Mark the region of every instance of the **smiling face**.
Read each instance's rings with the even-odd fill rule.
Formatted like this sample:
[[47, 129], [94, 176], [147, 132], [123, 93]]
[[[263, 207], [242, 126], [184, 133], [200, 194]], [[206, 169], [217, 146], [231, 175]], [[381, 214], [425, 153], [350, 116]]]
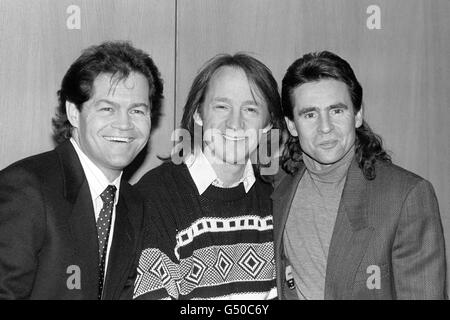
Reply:
[[261, 133], [261, 129], [268, 125], [270, 118], [268, 107], [265, 101], [259, 97], [259, 93], [252, 89], [244, 71], [240, 69], [226, 66], [217, 70], [210, 80], [205, 98], [200, 111], [194, 115], [195, 123], [203, 125], [204, 134], [205, 154], [210, 162], [217, 161], [232, 164], [244, 165], [249, 156], [256, 150]]
[[91, 98], [83, 104], [80, 112], [73, 103], [67, 102], [66, 106], [68, 118], [73, 127], [72, 135], [82, 150], [107, 177], [111, 181], [118, 177], [123, 168], [130, 164], [147, 143], [150, 133], [151, 123], [150, 118], [149, 87], [146, 79], [141, 73], [131, 73], [128, 77], [118, 82], [108, 74], [101, 74], [94, 80]]
[[355, 116], [354, 109], [346, 83], [332, 79], [327, 79], [315, 82], [305, 83], [294, 89], [291, 94], [292, 104], [294, 106], [293, 113], [294, 117], [293, 121], [286, 118], [287, 125], [290, 132], [293, 136], [298, 136], [302, 151], [308, 156], [313, 159], [317, 169], [321, 169], [338, 161], [344, 157], [354, 145], [356, 133], [355, 128], [361, 127], [362, 121], [362, 114], [360, 110]]

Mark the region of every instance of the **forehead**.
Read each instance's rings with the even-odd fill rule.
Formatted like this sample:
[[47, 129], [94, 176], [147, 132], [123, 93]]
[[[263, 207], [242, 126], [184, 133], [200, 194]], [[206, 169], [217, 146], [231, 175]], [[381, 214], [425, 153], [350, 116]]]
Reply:
[[332, 79], [325, 79], [317, 81], [305, 83], [295, 88], [292, 94], [293, 101], [296, 108], [301, 108], [312, 107], [325, 108], [335, 104], [342, 103], [352, 108], [352, 103], [348, 88], [344, 82]]
[[254, 100], [256, 102], [264, 102], [256, 85], [252, 84], [249, 80], [245, 72], [240, 67], [224, 66], [215, 71], [210, 80], [207, 89], [206, 95], [213, 96], [213, 98], [217, 96], [221, 96], [236, 99]]
[[97, 97], [104, 96], [113, 97], [130, 96], [139, 97], [139, 96], [148, 98], [149, 88], [148, 82], [144, 75], [140, 73], [132, 72], [126, 77], [121, 77], [107, 73], [100, 73], [95, 79], [93, 83], [92, 92], [92, 97]]

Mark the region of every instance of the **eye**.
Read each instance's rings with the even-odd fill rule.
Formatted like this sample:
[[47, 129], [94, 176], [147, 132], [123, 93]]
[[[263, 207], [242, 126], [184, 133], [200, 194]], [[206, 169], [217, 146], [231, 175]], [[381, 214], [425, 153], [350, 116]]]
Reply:
[[135, 108], [131, 110], [132, 115], [133, 114], [140, 115], [147, 115], [148, 113], [148, 112], [147, 108], [141, 107], [139, 108]]
[[258, 108], [256, 107], [246, 107], [245, 106], [244, 111], [250, 114], [257, 114], [258, 112]]
[[220, 111], [224, 111], [228, 109], [228, 106], [220, 104], [217, 105], [216, 106], [215, 104], [214, 109]]
[[305, 112], [307, 113], [303, 113], [302, 117], [306, 119], [311, 119], [316, 117], [316, 113], [314, 112]]
[[101, 107], [99, 110], [99, 111], [108, 112], [112, 112], [113, 110], [113, 108], [112, 107], [104, 106], [105, 107]]
[[332, 108], [331, 113], [336, 115], [344, 113], [344, 109], [340, 108], [335, 108], [337, 109], [333, 109]]

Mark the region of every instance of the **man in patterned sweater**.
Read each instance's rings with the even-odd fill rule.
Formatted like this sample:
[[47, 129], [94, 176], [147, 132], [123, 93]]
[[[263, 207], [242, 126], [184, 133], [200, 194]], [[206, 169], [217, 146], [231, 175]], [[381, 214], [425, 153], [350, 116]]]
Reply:
[[[272, 129], [281, 129], [283, 125], [277, 84], [268, 68], [259, 61], [245, 54], [216, 56], [206, 64], [194, 80], [184, 110], [181, 126], [184, 131], [181, 162], [175, 164], [181, 150], [173, 153], [172, 160], [149, 172], [136, 185], [145, 199], [146, 215], [146, 227], [144, 231], [144, 245], [140, 259], [134, 293], [135, 299], [274, 299], [277, 295], [276, 290], [273, 239], [273, 228], [270, 195], [273, 187], [260, 179], [260, 164], [250, 161], [258, 150], [258, 144], [263, 145]], [[197, 142], [194, 132], [203, 132]], [[192, 145], [186, 136], [195, 138]]]

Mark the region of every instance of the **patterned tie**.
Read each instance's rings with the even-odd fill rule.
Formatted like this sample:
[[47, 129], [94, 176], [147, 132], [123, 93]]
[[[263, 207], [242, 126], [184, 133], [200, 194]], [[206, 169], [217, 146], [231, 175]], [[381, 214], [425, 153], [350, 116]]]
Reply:
[[110, 229], [112, 212], [113, 212], [115, 192], [116, 192], [116, 187], [110, 184], [102, 193], [100, 196], [103, 202], [103, 206], [99, 214], [97, 221], [97, 226], [99, 246], [99, 259], [100, 263], [99, 267], [100, 271], [99, 278], [99, 288], [98, 299], [101, 299], [104, 281], [104, 276], [106, 255]]

